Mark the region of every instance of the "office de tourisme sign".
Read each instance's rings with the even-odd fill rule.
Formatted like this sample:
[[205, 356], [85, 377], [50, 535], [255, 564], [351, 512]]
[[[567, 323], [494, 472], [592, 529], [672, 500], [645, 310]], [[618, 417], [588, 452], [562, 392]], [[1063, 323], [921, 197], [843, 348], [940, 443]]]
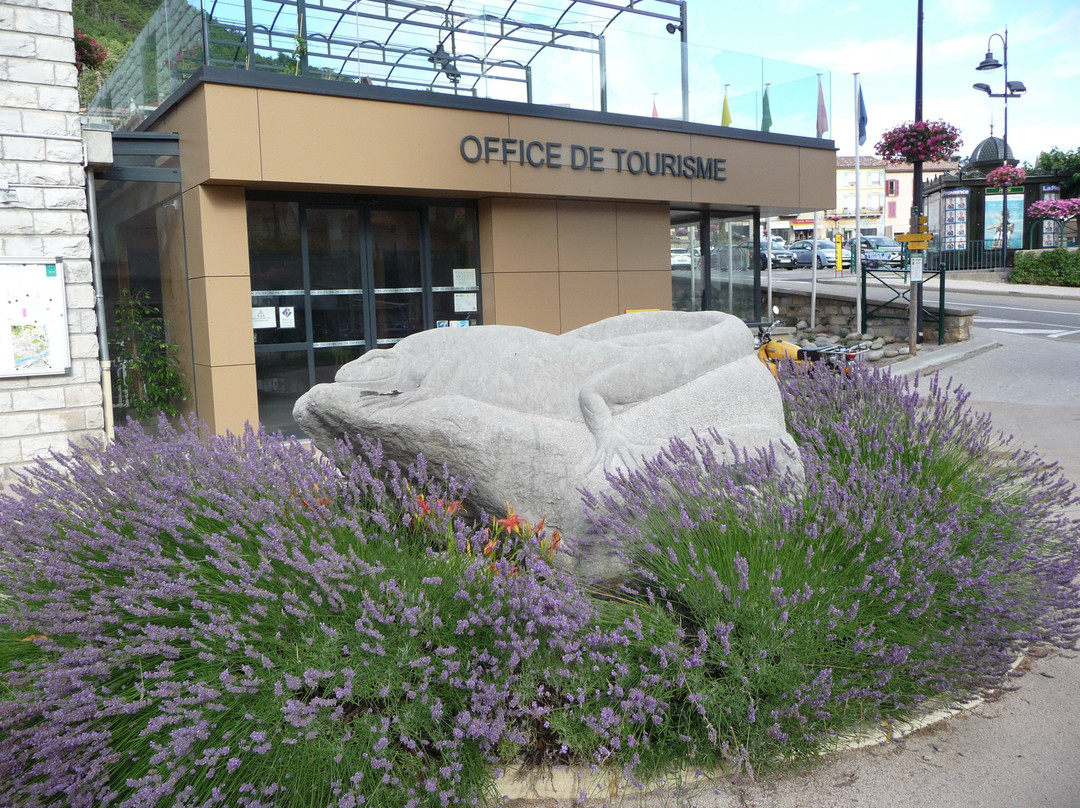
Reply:
[[625, 171], [633, 175], [670, 176], [691, 179], [725, 180], [725, 159], [721, 158], [590, 145], [585, 145], [492, 136], [483, 137], [470, 134], [461, 138], [459, 150], [462, 157], [467, 163], [494, 162], [542, 168], [600, 171], [613, 170], [620, 173]]

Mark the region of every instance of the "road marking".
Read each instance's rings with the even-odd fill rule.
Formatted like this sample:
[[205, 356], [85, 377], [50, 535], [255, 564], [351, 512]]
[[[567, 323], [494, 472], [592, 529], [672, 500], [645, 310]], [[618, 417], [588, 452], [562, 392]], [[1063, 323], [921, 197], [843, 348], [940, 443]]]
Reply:
[[1019, 328], [992, 328], [991, 330], [1015, 334], [1028, 334], [1043, 335], [1054, 338], [1071, 335], [1071, 334], [1080, 333], [1080, 330], [1064, 331], [1057, 329], [1043, 329], [1031, 328], [1027, 329]]
[[1046, 313], [1064, 315], [1075, 315], [1075, 312], [1052, 310], [1029, 309], [1019, 305], [1005, 306], [999, 306], [971, 303], [965, 303], [961, 305], [977, 306], [980, 309], [1003, 309], [1009, 311], [1019, 311], [1035, 313]]

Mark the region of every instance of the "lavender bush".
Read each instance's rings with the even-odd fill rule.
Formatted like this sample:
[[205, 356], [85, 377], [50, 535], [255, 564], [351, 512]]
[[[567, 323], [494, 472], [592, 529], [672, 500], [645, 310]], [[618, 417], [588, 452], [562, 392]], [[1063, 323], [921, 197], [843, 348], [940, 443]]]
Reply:
[[183, 806], [441, 805], [478, 802], [492, 793], [493, 763], [507, 746], [526, 746], [543, 710], [519, 686], [522, 668], [543, 654], [560, 659], [567, 640], [584, 635], [592, 611], [586, 598], [526, 546], [512, 551], [519, 570], [481, 553], [491, 536], [449, 518], [463, 489], [450, 479], [435, 485], [421, 459], [406, 475], [383, 461], [377, 450], [320, 459], [294, 443], [260, 433], [208, 438], [193, 423], [176, 432], [162, 422], [163, 437], [151, 437], [135, 424], [122, 431], [115, 445], [73, 452], [34, 469], [13, 496], [0, 500], [0, 588], [8, 597], [1, 610], [0, 805]]
[[596, 526], [622, 547], [637, 571], [622, 587], [587, 590], [549, 564], [560, 542], [515, 516], [466, 522], [459, 508], [467, 487], [423, 463], [399, 470], [372, 445], [319, 457], [291, 441], [257, 432], [212, 438], [192, 422], [152, 437], [133, 423], [111, 445], [79, 448], [36, 466], [0, 505], [0, 802], [16, 806], [441, 806], [489, 802], [499, 765], [514, 762], [591, 766], [642, 782], [687, 764], [753, 766], [810, 754], [848, 728], [915, 709], [932, 694], [963, 692], [995, 682], [1016, 652], [1033, 644], [1066, 646], [1077, 640], [1078, 525], [1055, 515], [1074, 495], [1060, 473], [995, 435], [988, 419], [968, 410], [962, 392], [932, 386], [925, 397], [886, 375], [862, 372], [839, 378], [788, 373], [781, 378], [790, 427], [803, 453], [806, 481], [779, 479], [768, 453], [720, 463], [713, 434], [692, 447], [677, 442], [640, 471], [613, 478], [614, 496], [586, 498]]
[[[727, 465], [717, 459], [718, 434], [702, 437], [695, 447], [678, 442], [640, 470], [612, 478], [615, 494], [587, 500], [595, 525], [619, 542], [640, 575], [626, 592], [668, 615], [686, 646], [681, 659], [708, 742], [734, 760], [751, 765], [813, 753], [852, 726], [908, 713], [931, 695], [967, 692], [997, 682], [1017, 653], [1033, 645], [1073, 645], [1077, 635], [1080, 530], [1059, 513], [1073, 498], [1073, 485], [1032, 454], [1009, 448], [1010, 440], [995, 434], [988, 419], [967, 409], [965, 394], [932, 384], [925, 398], [890, 374], [861, 372], [849, 376], [811, 375], [791, 370], [781, 378], [789, 429], [799, 443], [806, 471], [804, 483], [777, 476], [775, 458], [764, 453]], [[698, 756], [705, 747], [687, 736]]]

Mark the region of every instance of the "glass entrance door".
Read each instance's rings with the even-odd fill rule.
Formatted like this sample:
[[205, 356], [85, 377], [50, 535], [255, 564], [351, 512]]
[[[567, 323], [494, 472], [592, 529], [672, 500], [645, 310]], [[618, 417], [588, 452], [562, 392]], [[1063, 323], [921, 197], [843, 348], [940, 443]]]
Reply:
[[254, 333], [260, 421], [270, 430], [301, 434], [291, 415], [294, 402], [314, 384], [332, 381], [338, 368], [369, 350], [389, 347], [410, 334], [443, 324], [477, 324], [478, 262], [475, 207], [458, 204], [394, 204], [365, 206], [271, 198], [247, 200]]
[[369, 211], [372, 289], [373, 294], [375, 339], [377, 347], [388, 347], [407, 335], [422, 330], [425, 322], [421, 265], [420, 213], [414, 210], [373, 209]]

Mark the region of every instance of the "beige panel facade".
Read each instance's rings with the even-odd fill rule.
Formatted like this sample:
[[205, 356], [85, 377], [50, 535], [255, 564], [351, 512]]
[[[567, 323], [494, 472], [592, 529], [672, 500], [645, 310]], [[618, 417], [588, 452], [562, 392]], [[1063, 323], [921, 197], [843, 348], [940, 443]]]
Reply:
[[618, 269], [617, 220], [616, 205], [606, 202], [580, 202], [564, 200], [558, 203], [558, 247], [560, 272], [597, 271], [613, 271]]
[[[258, 91], [259, 126], [258, 133], [262, 159], [261, 171], [247, 175], [250, 180], [272, 183], [393, 188], [399, 193], [444, 193], [509, 192], [509, 176], [502, 165], [473, 166], [479, 170], [468, 172], [461, 170], [466, 164], [457, 151], [460, 139], [478, 126], [487, 131], [506, 132], [506, 116], [451, 109], [437, 109], [411, 105], [263, 90]], [[297, 126], [297, 121], [312, 122], [317, 124]]]
[[503, 198], [486, 199], [480, 209], [480, 223], [482, 238], [485, 231], [490, 232], [490, 253], [482, 256], [484, 270], [501, 271], [557, 272], [559, 268], [558, 217], [556, 200], [551, 199]]
[[242, 429], [246, 421], [256, 422], [258, 410], [251, 317], [251, 291], [247, 244], [246, 190], [241, 187], [202, 185], [184, 194], [184, 207], [188, 254], [188, 288], [194, 369], [184, 368], [195, 380], [195, 412], [217, 431]]
[[615, 206], [616, 214], [618, 265], [621, 270], [643, 270], [654, 271], [659, 267], [667, 268], [670, 260], [668, 232], [670, 215], [668, 205], [622, 203]]
[[510, 198], [490, 198], [480, 201], [481, 260], [485, 270], [482, 279], [485, 323], [521, 325], [558, 333], [634, 308], [671, 308], [671, 288], [668, 244], [670, 215], [667, 205]]
[[619, 274], [615, 272], [588, 272], [577, 271], [561, 274], [559, 284], [560, 308], [560, 331], [565, 332], [622, 313], [619, 307]]
[[214, 434], [224, 434], [227, 430], [237, 434], [243, 431], [247, 423], [258, 424], [258, 407], [256, 393], [256, 380], [255, 365], [251, 364], [225, 367], [200, 366], [196, 368], [195, 378], [200, 397], [199, 417]]
[[520, 272], [504, 273], [491, 273], [489, 283], [495, 304], [491, 310], [484, 312], [484, 324], [515, 325], [558, 334], [562, 332], [561, 301], [559, 293], [559, 275], [555, 273]]
[[[742, 209], [775, 208], [776, 213], [831, 206], [835, 158], [832, 150], [637, 127], [564, 120], [504, 112], [491, 112], [205, 83], [155, 123], [155, 130], [181, 132], [182, 158], [194, 165], [192, 182], [242, 182], [284, 187], [392, 189], [399, 193], [481, 196], [492, 194], [537, 195], [590, 199], [661, 201], [675, 204], [728, 205]], [[693, 176], [697, 160], [718, 160], [715, 178]], [[206, 150], [201, 161], [183, 149]], [[185, 161], [185, 186], [190, 171]]]

